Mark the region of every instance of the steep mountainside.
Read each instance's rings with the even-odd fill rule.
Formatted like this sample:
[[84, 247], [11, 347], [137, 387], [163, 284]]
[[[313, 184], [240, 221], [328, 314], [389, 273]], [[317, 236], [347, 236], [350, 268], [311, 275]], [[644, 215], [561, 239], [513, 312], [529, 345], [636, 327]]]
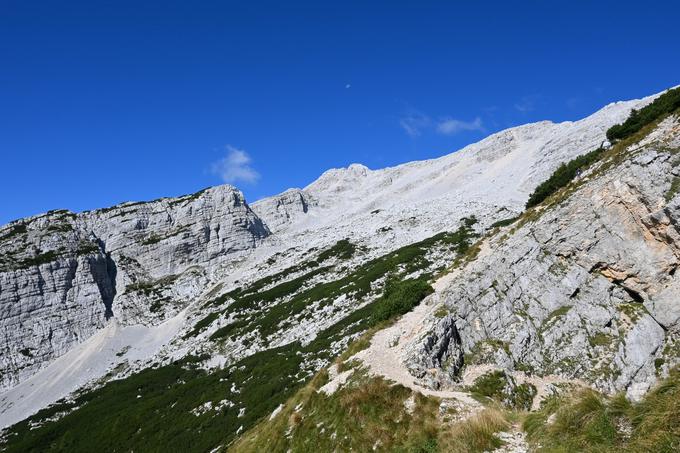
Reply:
[[[550, 199], [547, 204], [525, 215], [519, 223], [485, 241], [482, 252], [444, 292], [444, 305], [452, 313], [433, 325], [446, 325], [443, 330], [455, 330], [468, 363], [491, 363], [505, 370], [542, 375], [554, 374], [591, 383], [607, 392], [626, 390], [630, 397], [639, 398], [656, 382], [657, 376], [678, 363], [678, 331], [680, 282], [676, 276], [680, 255], [680, 199], [677, 195], [680, 172], [680, 126], [676, 117], [669, 117], [640, 142], [617, 145], [604, 160], [584, 174], [567, 192]], [[427, 348], [441, 333], [424, 335], [421, 347], [410, 351], [414, 362], [432, 353]], [[454, 380], [460, 370], [452, 366], [444, 372]], [[427, 371], [422, 367], [415, 373], [424, 376]]]
[[314, 446], [322, 451], [438, 451], [455, 452], [598, 451], [675, 452], [680, 441], [678, 324], [680, 303], [676, 271], [678, 264], [680, 181], [680, 91], [674, 92], [675, 104], [601, 153], [595, 163], [575, 175], [538, 206], [487, 230], [485, 236], [460, 260], [431, 281], [434, 289], [417, 307], [381, 330], [370, 331], [271, 415], [224, 450], [238, 452], [273, 451], [308, 451]]
[[265, 226], [249, 209], [239, 191], [227, 185], [189, 196], [144, 203], [131, 203], [76, 215], [67, 211], [55, 211], [39, 216], [13, 222], [0, 230], [0, 382], [4, 388], [17, 384], [103, 327], [110, 318], [122, 324], [156, 324], [176, 314], [203, 291], [206, 281], [219, 265], [234, 254], [252, 248], [270, 233]]
[[[138, 450], [172, 444], [185, 451], [207, 451], [229, 444], [305, 387], [305, 383], [364, 333], [377, 331], [375, 345], [356, 356], [366, 364], [351, 382], [371, 383], [375, 374], [432, 397], [462, 401], [459, 410], [472, 413], [482, 409], [465, 392], [474, 379], [492, 369], [504, 373], [511, 389], [542, 376], [567, 382], [586, 381], [606, 391], [625, 390], [637, 398], [674, 364], [675, 193], [677, 189], [673, 150], [678, 145], [676, 120], [666, 119], [653, 133], [618, 143], [564, 192], [526, 213], [513, 225], [501, 221], [520, 215], [530, 192], [562, 163], [606, 144], [605, 132], [657, 98], [611, 104], [584, 120], [557, 124], [544, 122], [509, 129], [441, 158], [376, 171], [357, 164], [329, 171], [304, 189], [292, 189], [248, 206], [239, 191], [227, 185], [179, 198], [133, 203], [80, 214], [58, 211], [12, 223], [0, 230], [0, 331], [3, 343], [0, 418], [8, 451], [44, 448], [48, 444], [71, 451], [102, 449]], [[336, 390], [348, 376], [341, 363], [328, 383]], [[392, 327], [387, 325], [425, 299], [424, 303]]]

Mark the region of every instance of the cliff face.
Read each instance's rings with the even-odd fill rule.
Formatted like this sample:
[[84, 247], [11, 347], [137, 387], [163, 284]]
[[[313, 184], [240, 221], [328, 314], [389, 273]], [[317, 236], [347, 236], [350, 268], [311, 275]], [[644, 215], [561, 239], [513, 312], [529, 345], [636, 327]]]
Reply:
[[[445, 304], [453, 314], [442, 320], [431, 319], [432, 330], [419, 339], [420, 347], [414, 348], [408, 361], [417, 369], [424, 356], [432, 355], [427, 346], [442, 337], [442, 330], [458, 334], [468, 365], [490, 363], [510, 371], [540, 375], [555, 375], [586, 381], [605, 391], [626, 390], [631, 397], [640, 397], [656, 380], [657, 376], [677, 362], [680, 309], [680, 278], [675, 274], [680, 260], [680, 198], [678, 191], [680, 176], [680, 123], [673, 117], [666, 120], [646, 138], [597, 165], [556, 199], [529, 215], [518, 225], [508, 227], [492, 236], [484, 243], [479, 257], [462, 269], [458, 277], [444, 292]], [[455, 379], [460, 371], [457, 366], [439, 370]]]
[[232, 187], [222, 186], [184, 197], [141, 203], [130, 203], [77, 215], [66, 211], [57, 211], [12, 223], [0, 231], [0, 387], [16, 384], [97, 331], [113, 316], [122, 324], [156, 324], [184, 308], [191, 298], [202, 291], [216, 268], [231, 257], [253, 247], [270, 232], [247, 205], [241, 193]]

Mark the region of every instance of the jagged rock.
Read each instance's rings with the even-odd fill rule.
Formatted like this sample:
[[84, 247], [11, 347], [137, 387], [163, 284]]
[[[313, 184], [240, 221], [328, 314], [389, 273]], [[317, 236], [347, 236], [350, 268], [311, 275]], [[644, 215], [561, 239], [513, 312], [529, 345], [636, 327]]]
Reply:
[[246, 204], [242, 194], [231, 186], [220, 186], [187, 196], [140, 203], [130, 203], [77, 215], [66, 211], [57, 211], [12, 223], [0, 230], [0, 388], [15, 385], [98, 330], [114, 315], [121, 324], [155, 324], [182, 309], [194, 297], [202, 292], [216, 266], [236, 253], [249, 250], [269, 234], [268, 229]]
[[310, 205], [314, 205], [315, 203], [311, 196], [301, 189], [290, 189], [280, 194], [255, 202], [252, 206], [255, 213], [264, 220], [271, 231], [276, 232], [296, 221], [309, 211]]
[[[671, 192], [671, 181], [676, 177], [680, 142], [677, 119], [671, 118], [662, 123], [653, 137], [630, 149], [625, 161], [610, 168], [596, 168], [584, 176], [581, 187], [565, 199], [538, 211], [534, 218], [510, 232], [501, 233], [489, 239], [487, 250], [465, 268], [447, 290], [446, 303], [455, 317], [455, 325], [468, 360], [474, 360], [483, 344], [492, 344], [499, 352], [494, 360], [499, 367], [542, 375], [553, 374], [587, 381], [606, 391], [627, 390], [629, 397], [640, 397], [656, 380], [655, 358], [677, 363], [677, 356], [665, 356], [664, 350], [672, 349], [680, 324], [680, 281], [675, 274], [680, 256], [678, 195]], [[431, 342], [441, 338], [442, 333], [436, 329], [430, 334]]]
[[[408, 345], [405, 352], [406, 359], [405, 364], [410, 373], [427, 386], [437, 389], [454, 379], [463, 364], [463, 351], [460, 338], [452, 315], [447, 315], [442, 318], [434, 318], [427, 335], [422, 336], [417, 340]], [[441, 370], [445, 376], [443, 380], [440, 373], [433, 373], [432, 370]]]

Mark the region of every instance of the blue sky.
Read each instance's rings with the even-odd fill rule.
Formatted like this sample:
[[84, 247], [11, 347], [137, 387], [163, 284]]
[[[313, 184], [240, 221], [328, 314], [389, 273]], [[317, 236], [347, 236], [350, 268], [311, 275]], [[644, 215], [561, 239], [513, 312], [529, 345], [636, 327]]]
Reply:
[[187, 194], [228, 180], [243, 190], [250, 201], [310, 182], [327, 169], [361, 161], [372, 169], [446, 154], [502, 128], [544, 119], [557, 121], [579, 119], [611, 101], [641, 97], [680, 83], [680, 37], [676, 31], [680, 8], [675, 1], [637, 3], [621, 1], [372, 2], [52, 1], [0, 0], [0, 223], [57, 208], [79, 211], [127, 201]]

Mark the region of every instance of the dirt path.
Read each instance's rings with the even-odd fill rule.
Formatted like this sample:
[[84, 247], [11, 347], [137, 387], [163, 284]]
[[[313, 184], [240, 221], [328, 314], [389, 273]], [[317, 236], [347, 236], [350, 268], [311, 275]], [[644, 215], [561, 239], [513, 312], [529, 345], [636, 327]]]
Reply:
[[370, 373], [381, 376], [427, 396], [432, 396], [445, 399], [455, 399], [472, 407], [482, 406], [467, 393], [459, 391], [441, 390], [433, 390], [418, 384], [404, 365], [402, 359], [404, 345], [406, 345], [420, 333], [425, 319], [439, 305], [441, 292], [455, 277], [454, 273], [449, 273], [438, 280], [432, 285], [436, 292], [426, 298], [413, 310], [402, 317], [393, 325], [376, 333], [372, 339], [371, 344], [368, 348], [356, 354], [352, 359], [358, 359], [368, 368]]
[[[376, 333], [372, 339], [370, 346], [366, 349], [356, 354], [352, 359], [358, 359], [368, 368], [370, 373], [384, 377], [413, 390], [425, 395], [446, 399], [455, 399], [472, 408], [482, 407], [480, 403], [474, 399], [466, 392], [450, 390], [435, 390], [419, 385], [403, 363], [404, 349], [412, 340], [418, 337], [423, 328], [425, 319], [439, 306], [444, 296], [444, 291], [457, 276], [460, 271], [456, 269], [440, 278], [433, 283], [434, 293], [426, 298], [413, 310], [403, 316], [391, 326]], [[567, 383], [585, 387], [586, 383], [576, 380], [569, 380], [556, 376], [528, 376], [521, 372], [510, 373], [518, 384], [526, 382], [534, 385], [537, 390], [537, 396], [534, 400], [531, 410], [536, 410], [541, 402], [549, 393], [553, 385]], [[462, 385], [472, 385], [476, 378], [497, 368], [492, 365], [478, 365], [465, 368], [462, 378]], [[481, 243], [480, 255], [489, 252], [487, 243]]]

